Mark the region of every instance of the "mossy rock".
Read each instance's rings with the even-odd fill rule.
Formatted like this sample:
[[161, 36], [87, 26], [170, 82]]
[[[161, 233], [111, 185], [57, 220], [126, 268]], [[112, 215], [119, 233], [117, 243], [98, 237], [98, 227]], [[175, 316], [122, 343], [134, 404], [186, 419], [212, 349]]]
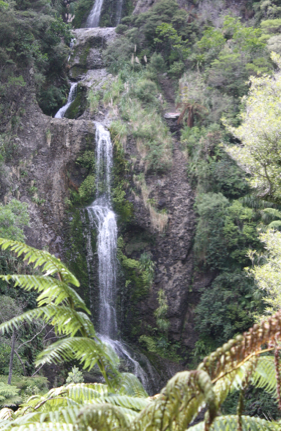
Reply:
[[65, 117], [69, 119], [76, 119], [82, 115], [86, 109], [87, 107], [87, 89], [84, 85], [78, 84], [76, 97], [75, 99], [66, 112]]

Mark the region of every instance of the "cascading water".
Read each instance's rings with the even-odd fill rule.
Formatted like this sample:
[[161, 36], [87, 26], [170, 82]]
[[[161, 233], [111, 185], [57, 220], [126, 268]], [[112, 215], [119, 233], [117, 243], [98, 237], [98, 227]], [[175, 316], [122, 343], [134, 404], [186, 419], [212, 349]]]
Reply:
[[[113, 348], [117, 355], [123, 359], [131, 370], [141, 381], [146, 388], [148, 384], [147, 376], [137, 361], [133, 359], [128, 349], [123, 342], [117, 339], [118, 335], [118, 329], [116, 312], [117, 268], [117, 259], [116, 255], [117, 247], [117, 227], [116, 216], [112, 209], [110, 191], [111, 173], [113, 162], [113, 148], [109, 132], [100, 123], [96, 123], [96, 199], [87, 209], [91, 229], [96, 227], [98, 232], [97, 246], [98, 262], [99, 304], [99, 337]], [[91, 246], [90, 236], [87, 240], [88, 257], [87, 255], [88, 270], [90, 270], [92, 260], [94, 255]]]
[[116, 24], [117, 26], [120, 22], [122, 17], [123, 1], [124, 0], [117, 0], [116, 11]]
[[[103, 4], [104, 0], [95, 0], [94, 4], [87, 19], [85, 28], [94, 28], [99, 26], [100, 18]], [[120, 22], [122, 17], [123, 1], [124, 0], [116, 0], [116, 17], [115, 21], [117, 26]]]
[[72, 83], [71, 86], [67, 102], [62, 108], [61, 107], [57, 113], [56, 112], [55, 118], [62, 118], [64, 117], [67, 110], [70, 106], [71, 104], [74, 100], [76, 96], [77, 84], [78, 83]]
[[91, 10], [86, 22], [86, 28], [91, 28], [98, 27], [99, 25], [100, 18], [103, 2], [105, 0], [95, 0], [93, 7]]

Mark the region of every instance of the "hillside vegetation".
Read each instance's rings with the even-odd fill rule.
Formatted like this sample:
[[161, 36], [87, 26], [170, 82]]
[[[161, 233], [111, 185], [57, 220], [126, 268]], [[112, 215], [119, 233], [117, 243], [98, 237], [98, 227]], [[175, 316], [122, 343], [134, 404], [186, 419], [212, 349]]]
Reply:
[[[277, 1], [244, 1], [237, 5], [219, 0], [184, 2], [181, 8], [176, 0], [160, 0], [145, 12], [133, 15], [133, 2], [125, 1], [121, 23], [115, 28], [118, 36], [105, 52], [104, 57], [110, 78], [97, 93], [89, 89], [86, 103], [89, 117], [100, 114], [100, 108], [113, 118], [110, 130], [115, 149], [114, 182], [111, 194], [114, 208], [119, 217], [118, 257], [125, 287], [122, 293], [126, 311], [131, 318], [122, 335], [153, 361], [170, 360], [195, 371], [178, 373], [155, 399], [151, 399], [134, 377], [127, 375], [113, 352], [98, 339], [85, 302], [69, 284], [80, 287], [79, 281], [56, 257], [9, 241], [25, 241], [24, 229], [29, 225], [28, 205], [15, 199], [0, 205], [1, 264], [0, 297], [0, 375], [1, 431], [12, 429], [61, 429], [120, 429], [183, 430], [190, 426], [192, 430], [263, 429], [274, 430], [280, 428], [280, 321], [281, 209], [280, 190], [281, 2]], [[13, 166], [15, 147], [11, 143], [21, 128], [27, 100], [37, 103], [45, 114], [52, 117], [66, 101], [69, 87], [67, 76], [72, 28], [82, 27], [92, 3], [79, 0], [71, 2], [67, 6], [74, 18], [66, 24], [66, 5], [62, 2], [45, 0], [25, 1], [0, 1], [0, 173], [4, 179], [6, 166]], [[143, 250], [131, 258], [123, 235], [133, 218], [133, 204], [127, 199], [129, 189], [148, 211], [153, 232], [164, 237], [169, 218], [167, 209], [158, 209], [149, 177], [160, 178], [171, 171], [174, 143], [177, 139], [186, 161], [186, 176], [194, 191], [196, 220], [192, 249], [194, 257], [194, 276], [207, 275], [211, 281], [200, 291], [194, 307], [196, 342], [192, 351], [170, 336], [169, 306], [163, 289], [157, 293], [158, 308], [152, 314], [154, 326], [138, 320], [138, 304], [147, 299], [157, 273], [152, 255]], [[82, 228], [79, 210], [93, 199], [95, 184], [93, 151], [87, 151], [77, 161], [87, 174], [80, 187], [72, 191], [67, 202], [69, 213], [73, 210], [72, 229]], [[126, 142], [134, 141], [140, 157], [138, 172], [134, 171], [135, 159], [129, 160], [125, 153]], [[177, 134], [172, 135], [164, 119], [166, 111], [178, 111]], [[103, 12], [101, 26], [112, 25], [113, 4], [107, 1], [108, 13]], [[100, 383], [86, 384], [74, 365], [89, 372]], [[192, 422], [201, 408], [206, 406], [206, 415], [197, 426]], [[51, 385], [60, 387], [47, 392], [46, 376], [57, 374]], [[36, 266], [32, 269], [23, 258], [24, 254]], [[36, 185], [30, 185], [30, 193], [36, 192]], [[278, 312], [265, 323], [259, 322]]]

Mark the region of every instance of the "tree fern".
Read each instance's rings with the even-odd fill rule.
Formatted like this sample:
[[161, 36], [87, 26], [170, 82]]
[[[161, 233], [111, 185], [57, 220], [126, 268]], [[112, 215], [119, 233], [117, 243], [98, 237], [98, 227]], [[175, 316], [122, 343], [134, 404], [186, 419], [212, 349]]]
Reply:
[[10, 407], [18, 405], [21, 401], [21, 397], [19, 395], [19, 388], [18, 390], [16, 386], [13, 386], [0, 382], [0, 407]]
[[[266, 430], [273, 431], [281, 428], [281, 424], [244, 416], [217, 416], [220, 406], [231, 390], [240, 389], [251, 383], [271, 393], [276, 393], [275, 363], [273, 357], [261, 356], [264, 351], [268, 352], [274, 350], [281, 333], [281, 310], [272, 317], [232, 340], [206, 357], [196, 370], [177, 373], [160, 393], [151, 400], [130, 374], [123, 376], [118, 375], [109, 385], [97, 384], [74, 384], [53, 389], [43, 397], [38, 395], [32, 397], [9, 419], [0, 423], [0, 431], [18, 430], [33, 431], [63, 430], [136, 431], [148, 430], [153, 431], [186, 431], [201, 409], [206, 408], [205, 421], [190, 428], [194, 431], [223, 430]], [[25, 319], [40, 317], [54, 325], [57, 332], [66, 336], [45, 349], [38, 359], [38, 363], [57, 362], [72, 359], [80, 361], [84, 367], [89, 369], [98, 364], [104, 375], [108, 364], [113, 367], [118, 358], [113, 359], [109, 347], [102, 344], [95, 335], [94, 329], [81, 300], [67, 284], [71, 282], [71, 275], [65, 266], [46, 252], [39, 252], [24, 245], [5, 240], [5, 248], [9, 246], [19, 253], [25, 253], [28, 260], [43, 268], [43, 281], [29, 277], [9, 278], [14, 282], [27, 289], [32, 288], [39, 292], [38, 308], [1, 326], [0, 329], [7, 330], [16, 327]], [[56, 274], [60, 276], [58, 280], [52, 278]], [[276, 353], [275, 361], [279, 358]]]
[[[281, 427], [281, 424], [277, 422], [270, 422], [256, 417], [242, 416], [241, 420], [242, 424], [242, 431], [280, 431]], [[222, 416], [217, 418], [216, 418], [212, 426], [211, 431], [238, 431], [238, 416]], [[189, 428], [189, 431], [204, 431], [205, 427], [204, 422], [198, 424]]]
[[49, 347], [41, 353], [38, 363], [42, 364], [64, 360], [79, 359], [85, 368], [92, 368], [96, 363], [107, 381], [106, 368], [108, 364], [116, 372], [114, 361], [116, 364], [116, 355], [97, 338], [93, 325], [88, 315], [89, 311], [81, 297], [77, 293], [69, 284], [79, 287], [79, 282], [76, 278], [61, 261], [46, 251], [35, 249], [22, 243], [0, 238], [0, 246], [4, 249], [10, 248], [18, 256], [23, 255], [26, 261], [41, 269], [43, 275], [39, 276], [31, 275], [14, 275], [0, 276], [4, 280], [15, 284], [28, 291], [33, 289], [40, 293], [37, 299], [38, 307], [12, 319], [0, 325], [0, 331], [4, 332], [16, 329], [25, 321], [32, 322], [33, 319], [40, 318], [46, 322], [53, 325], [56, 333], [62, 336], [73, 337], [60, 340]]

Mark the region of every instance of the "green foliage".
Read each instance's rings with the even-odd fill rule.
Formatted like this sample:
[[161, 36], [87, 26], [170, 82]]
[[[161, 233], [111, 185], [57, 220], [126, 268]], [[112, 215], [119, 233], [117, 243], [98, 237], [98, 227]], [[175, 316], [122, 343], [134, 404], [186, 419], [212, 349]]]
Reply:
[[74, 366], [70, 372], [68, 374], [68, 378], [67, 376], [66, 383], [68, 384], [75, 383], [73, 384], [79, 383], [83, 383], [84, 381], [83, 375], [81, 371], [80, 371], [78, 367]]
[[149, 254], [145, 252], [141, 255], [139, 260], [129, 258], [123, 253], [125, 244], [123, 238], [119, 236], [117, 246], [118, 244], [117, 256], [120, 262], [125, 273], [126, 285], [131, 284], [133, 288], [130, 291], [130, 296], [132, 301], [136, 301], [140, 298], [147, 295], [150, 288], [152, 284], [154, 276], [154, 264]]
[[28, 205], [26, 203], [22, 203], [14, 199], [13, 199], [6, 205], [0, 205], [0, 237], [21, 241], [24, 239], [24, 227], [28, 225], [29, 223]]
[[232, 338], [239, 333], [243, 333], [254, 321], [255, 314], [262, 311], [260, 299], [255, 296], [255, 291], [253, 281], [240, 271], [238, 270], [234, 272], [223, 272], [215, 278], [210, 287], [201, 291], [201, 296], [199, 304], [196, 308], [196, 317], [195, 321], [197, 330], [200, 335], [200, 339], [203, 343], [196, 355], [201, 357], [208, 353], [223, 343], [230, 338]]
[[91, 9], [93, 5], [93, 0], [79, 0], [75, 2], [75, 4], [74, 13], [75, 17], [73, 21], [73, 26], [76, 28], [82, 28], [84, 23], [85, 23]]
[[267, 305], [266, 314], [270, 313], [270, 314], [279, 309], [281, 296], [280, 264], [281, 252], [281, 233], [271, 229], [263, 233], [260, 234], [260, 240], [265, 244], [265, 251], [258, 253], [260, 252], [249, 250], [248, 254], [252, 261], [253, 265], [250, 269], [249, 267], [247, 272], [253, 276], [258, 287], [261, 291], [264, 300]]
[[[70, 42], [71, 36], [68, 26], [63, 21], [59, 15], [60, 4], [52, 5], [47, 1], [38, 0], [33, 2], [9, 2], [6, 7], [1, 9], [1, 17], [0, 32], [1, 48], [0, 52], [1, 64], [6, 64], [3, 70], [0, 89], [2, 105], [5, 109], [4, 125], [11, 119], [11, 101], [16, 93], [18, 98], [17, 105], [19, 105], [24, 94], [25, 81], [33, 80], [36, 86], [37, 96], [40, 105], [49, 114], [54, 113], [65, 96], [64, 92], [68, 87], [63, 88], [64, 65], [67, 59], [68, 49], [66, 45]], [[57, 80], [56, 86], [54, 86], [54, 80]]]
[[156, 322], [159, 329], [165, 333], [168, 330], [170, 323], [167, 319], [168, 305], [167, 300], [165, 294], [163, 290], [159, 290], [158, 295], [158, 301], [159, 307], [155, 310], [154, 314], [156, 318]]
[[95, 176], [93, 175], [88, 175], [79, 188], [79, 195], [81, 199], [81, 202], [90, 203], [88, 202], [93, 201], [93, 197], [95, 196], [96, 187]]
[[246, 265], [248, 261], [246, 254], [250, 245], [254, 246], [258, 246], [258, 242], [256, 230], [256, 224], [254, 221], [254, 213], [252, 209], [244, 207], [239, 201], [235, 201], [231, 204], [227, 198], [220, 193], [216, 194], [210, 193], [198, 195], [196, 202], [196, 206], [198, 214], [200, 218], [196, 230], [194, 249], [198, 260], [210, 269], [231, 269], [238, 265]]
[[3, 407], [9, 407], [14, 406], [20, 403], [21, 399], [18, 394], [19, 393], [19, 389], [18, 389], [14, 386], [9, 385], [2, 382], [0, 382], [0, 406]]
[[100, 100], [100, 95], [99, 93], [95, 93], [91, 88], [90, 90], [87, 97], [89, 104], [89, 108], [91, 113], [97, 113], [98, 111], [99, 104]]
[[[79, 360], [85, 368], [91, 369], [97, 364], [105, 379], [107, 380], [105, 369], [106, 363], [115, 368], [114, 361], [111, 350], [102, 344], [97, 337], [93, 326], [88, 316], [89, 312], [84, 302], [78, 294], [69, 284], [79, 287], [79, 283], [75, 276], [71, 273], [61, 261], [45, 251], [40, 251], [19, 242], [1, 239], [0, 244], [3, 249], [9, 248], [19, 256], [24, 255], [28, 264], [33, 263], [34, 267], [40, 267], [43, 274], [42, 276], [16, 275], [1, 276], [2, 279], [8, 282], [12, 281], [15, 285], [27, 290], [35, 290], [40, 293], [37, 299], [38, 307], [12, 319], [2, 324], [0, 328], [4, 333], [20, 327], [24, 321], [31, 322], [35, 318], [42, 318], [45, 322], [53, 325], [56, 333], [64, 338], [48, 346], [38, 357], [37, 365], [54, 362], [59, 363], [63, 360]], [[58, 274], [58, 279], [54, 278]]]
[[[237, 337], [215, 351], [200, 364], [196, 370], [177, 373], [167, 384], [159, 395], [147, 400], [145, 391], [129, 375], [121, 376], [114, 387], [98, 383], [90, 384], [72, 384], [51, 390], [44, 396], [33, 395], [17, 412], [2, 410], [0, 414], [3, 419], [0, 429], [6, 431], [12, 429], [49, 430], [54, 429], [58, 430], [97, 429], [104, 431], [115, 429], [139, 431], [149, 427], [155, 431], [164, 431], [168, 426], [172, 430], [183, 431], [187, 429], [203, 406], [207, 409], [204, 420], [190, 428], [196, 430], [227, 429], [254, 430], [266, 429], [271, 430], [280, 429], [280, 424], [255, 417], [243, 416], [240, 408], [236, 416], [219, 416], [219, 409], [230, 393], [247, 387], [250, 383], [271, 392], [277, 389], [277, 380], [272, 368], [274, 361], [273, 357], [263, 356], [262, 346], [271, 345], [272, 340], [280, 337], [281, 316], [279, 311], [271, 320], [255, 326], [243, 336]], [[265, 351], [272, 350], [273, 346], [265, 349]]]
[[[165, 61], [170, 67], [175, 63], [185, 59], [189, 51], [188, 48], [190, 44], [188, 37], [192, 32], [191, 25], [186, 26], [188, 15], [184, 9], [179, 9], [178, 4], [173, 0], [161, 0], [154, 5], [146, 12], [133, 17], [125, 25], [119, 26], [118, 31], [124, 35], [117, 39], [108, 50], [107, 58], [112, 71], [116, 73], [118, 69], [125, 61], [129, 61], [134, 52], [141, 60], [144, 56], [151, 57], [155, 52], [162, 55]], [[124, 51], [120, 48], [124, 45]]]
[[[246, 99], [246, 112], [242, 114], [243, 123], [236, 129], [230, 128], [231, 132], [242, 141], [242, 145], [237, 145], [227, 149], [228, 152], [246, 172], [250, 174], [249, 182], [259, 196], [278, 202], [280, 201], [280, 188], [279, 173], [280, 169], [279, 142], [278, 133], [280, 126], [280, 108], [279, 104], [280, 82], [280, 74], [276, 74], [274, 78], [267, 76], [251, 79], [251, 88], [248, 96]], [[280, 57], [272, 53], [272, 59], [278, 64], [280, 64]]]

